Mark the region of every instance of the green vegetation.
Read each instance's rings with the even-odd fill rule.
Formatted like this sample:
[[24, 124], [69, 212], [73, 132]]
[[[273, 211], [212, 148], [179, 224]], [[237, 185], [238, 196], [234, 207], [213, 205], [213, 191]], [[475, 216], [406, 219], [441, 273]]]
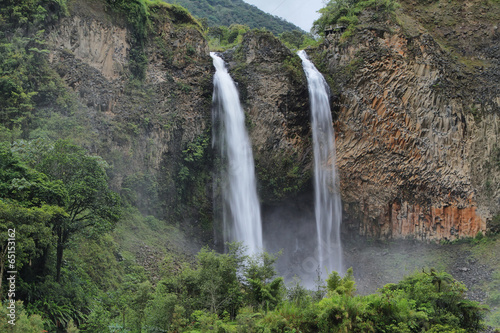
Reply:
[[474, 286], [473, 290], [484, 292], [486, 295], [486, 302], [492, 309], [486, 318], [486, 324], [498, 329], [500, 329], [500, 309], [499, 304], [500, 296], [498, 291], [500, 290], [500, 264], [497, 253], [500, 251], [500, 235], [489, 233], [488, 236], [477, 237], [471, 241], [470, 250], [471, 252], [470, 261], [477, 261], [484, 265], [487, 265], [491, 270], [491, 275], [489, 279], [485, 279], [479, 282]]
[[[107, 320], [111, 327], [127, 328], [134, 332], [140, 332], [142, 327], [149, 332], [194, 332], [214, 330], [226, 332], [248, 331], [253, 332], [290, 332], [294, 331], [309, 332], [453, 332], [479, 332], [483, 327], [482, 321], [486, 308], [463, 298], [465, 287], [445, 273], [432, 270], [411, 275], [397, 284], [387, 285], [376, 294], [361, 296], [355, 295], [355, 284], [350, 269], [342, 279], [336, 272], [332, 272], [326, 282], [327, 297], [319, 298], [296, 283], [286, 288], [281, 278], [277, 277], [272, 265], [277, 257], [265, 253], [252, 257], [247, 257], [239, 244], [231, 244], [228, 254], [219, 254], [204, 248], [198, 253], [196, 266], [185, 265], [175, 273], [166, 273], [154, 289], [146, 281], [136, 286], [136, 294], [126, 296], [131, 299], [127, 315], [124, 320], [119, 316]], [[173, 265], [168, 260], [165, 265]]]
[[[241, 44], [244, 34], [251, 30], [250, 26], [237, 24], [233, 24], [228, 27], [222, 26], [209, 27], [207, 36], [208, 38], [210, 50], [222, 52]], [[315, 45], [318, 43], [311, 34], [308, 34], [298, 30], [291, 31], [285, 31], [279, 35], [279, 39], [290, 49], [295, 52], [300, 49]]]
[[115, 10], [123, 14], [126, 18], [128, 23], [132, 29], [132, 46], [129, 57], [130, 65], [130, 70], [133, 76], [141, 80], [145, 79], [145, 72], [147, 65], [147, 59], [144, 50], [150, 24], [148, 8], [145, 0], [135, 0], [131, 1], [121, 0], [116, 1], [108, 1], [111, 7]]
[[209, 40], [209, 46], [211, 51], [224, 51], [233, 47], [241, 43], [243, 39], [243, 35], [251, 29], [247, 26], [238, 24], [233, 24], [228, 27], [224, 26], [210, 27], [207, 36]]
[[293, 193], [297, 193], [306, 186], [311, 177], [311, 172], [300, 172], [304, 167], [297, 163], [297, 156], [295, 154], [290, 156], [276, 156], [269, 164], [274, 166], [271, 168], [256, 164], [256, 170], [261, 180], [262, 180], [260, 186], [262, 187], [259, 191], [263, 197], [269, 200], [279, 200]]
[[290, 49], [295, 52], [301, 49], [304, 49], [308, 47], [315, 46], [320, 42], [315, 40], [312, 34], [308, 33], [304, 33], [298, 30], [294, 30], [292, 31], [286, 31], [279, 35], [279, 39]]
[[[70, 280], [76, 275], [63, 266], [64, 254], [76, 236], [84, 234], [93, 237], [112, 229], [119, 216], [120, 207], [117, 195], [108, 189], [105, 164], [99, 157], [88, 155], [83, 149], [64, 141], [57, 141], [52, 146], [38, 142], [20, 142], [12, 146], [5, 144], [0, 145], [1, 166], [0, 183], [0, 196], [1, 264], [1, 278], [4, 278], [9, 229], [15, 229], [16, 247], [15, 270], [19, 271], [18, 284], [16, 291], [17, 299], [29, 300], [26, 309], [29, 314], [38, 314], [48, 320], [44, 323], [49, 327], [67, 327], [72, 322], [83, 323], [87, 300], [85, 287]], [[2, 300], [7, 293], [5, 287], [2, 291]]]
[[324, 37], [325, 30], [330, 26], [337, 25], [344, 26], [346, 29], [342, 36], [345, 39], [349, 38], [354, 32], [359, 22], [358, 17], [365, 9], [370, 8], [384, 15], [392, 14], [399, 5], [396, 0], [331, 0], [327, 2], [326, 6], [319, 10], [321, 15], [319, 19], [314, 21], [312, 31]]
[[[79, 324], [80, 332], [110, 332], [114, 330], [136, 332], [201, 332], [214, 330], [225, 332], [290, 332], [294, 331], [309, 332], [478, 332], [484, 328], [483, 319], [487, 308], [464, 298], [465, 287], [446, 273], [432, 270], [412, 274], [396, 284], [388, 284], [376, 294], [364, 296], [357, 295], [352, 268], [342, 277], [333, 271], [324, 283], [318, 286], [318, 293], [304, 289], [296, 280], [287, 287], [281, 278], [277, 276], [273, 265], [278, 256], [264, 253], [248, 257], [240, 244], [229, 244], [229, 253], [219, 254], [204, 247], [197, 255], [195, 263], [178, 262], [169, 256], [165, 257], [158, 282], [153, 284], [147, 279], [144, 270], [134, 265], [126, 258], [119, 264], [104, 258], [87, 263], [81, 258], [79, 269], [93, 271], [92, 267], [103, 265], [121, 276], [120, 284], [110, 285], [106, 282], [116, 280], [111, 276], [101, 281], [100, 288], [107, 291], [91, 302], [91, 310]], [[105, 247], [116, 247], [110, 239], [101, 238], [92, 242], [88, 250], [79, 245], [79, 249], [92, 257], [92, 247], [99, 255], [109, 253]], [[68, 309], [60, 308], [55, 313], [56, 305], [48, 303], [45, 310], [50, 311], [60, 320], [70, 315]], [[23, 325], [41, 326], [41, 316], [22, 314]], [[68, 328], [72, 321], [66, 320]]]
[[66, 1], [31, 0], [27, 1], [19, 1], [11, 0], [1, 6], [0, 13], [0, 139], [12, 141], [20, 137], [27, 137], [26, 128], [31, 127], [36, 120], [36, 108], [43, 108], [50, 105], [54, 108], [67, 113], [71, 112], [73, 107], [71, 99], [58, 75], [48, 66], [46, 45], [43, 39], [44, 25], [58, 18], [67, 14]]
[[158, 0], [153, 1], [147, 0], [107, 0], [109, 5], [115, 11], [120, 13], [125, 16], [130, 27], [133, 33], [132, 46], [129, 56], [129, 62], [130, 70], [133, 76], [140, 80], [144, 80], [147, 63], [147, 59], [144, 48], [149, 34], [154, 28], [151, 17], [161, 20], [160, 14], [166, 14], [172, 19], [175, 24], [185, 24], [190, 25], [196, 28], [201, 32], [202, 28], [200, 23], [184, 8], [178, 5], [170, 5]]
[[211, 222], [206, 211], [210, 209], [210, 204], [207, 198], [206, 191], [206, 185], [211, 177], [210, 173], [205, 167], [212, 157], [209, 150], [210, 142], [209, 132], [207, 131], [188, 144], [186, 148], [182, 151], [182, 157], [177, 167], [178, 170], [176, 178], [178, 184], [177, 193], [177, 213], [180, 219], [183, 213], [183, 208], [192, 207], [197, 207], [199, 215], [202, 219], [205, 228], [211, 227]]
[[286, 31], [300, 30], [297, 26], [282, 19], [266, 13], [254, 6], [246, 3], [240, 0], [170, 0], [168, 2], [178, 4], [186, 8], [194, 15], [202, 19], [208, 27], [224, 26], [228, 27], [234, 24], [239, 25], [245, 25], [253, 29], [265, 28], [276, 35], [280, 34]]

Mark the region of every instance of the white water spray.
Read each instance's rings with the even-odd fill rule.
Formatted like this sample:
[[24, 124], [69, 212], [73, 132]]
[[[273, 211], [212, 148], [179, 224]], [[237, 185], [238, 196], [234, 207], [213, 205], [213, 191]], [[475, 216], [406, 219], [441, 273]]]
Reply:
[[256, 253], [263, 249], [261, 217], [260, 208], [256, 190], [256, 183], [254, 171], [254, 162], [249, 138], [246, 130], [244, 113], [240, 103], [237, 89], [225, 66], [224, 61], [214, 53], [210, 53], [216, 70], [214, 78], [213, 106], [212, 115], [214, 127], [213, 144], [218, 146], [224, 163], [222, 175], [222, 184], [224, 241], [241, 241], [247, 246], [250, 253]]
[[342, 215], [338, 176], [336, 170], [336, 161], [335, 138], [329, 101], [328, 86], [323, 76], [308, 58], [306, 52], [302, 50], [297, 53], [302, 60], [303, 68], [307, 78], [310, 102], [312, 124], [314, 155], [314, 165], [315, 177], [314, 181], [315, 199], [315, 213], [318, 243], [318, 259], [323, 275], [327, 272], [336, 271], [343, 275], [342, 250], [340, 236], [340, 227]]

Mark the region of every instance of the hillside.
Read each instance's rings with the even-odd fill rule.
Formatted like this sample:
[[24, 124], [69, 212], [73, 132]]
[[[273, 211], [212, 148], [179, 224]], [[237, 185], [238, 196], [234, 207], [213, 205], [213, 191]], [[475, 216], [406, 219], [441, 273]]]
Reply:
[[179, 4], [187, 9], [198, 18], [206, 18], [209, 26], [216, 26], [220, 25], [229, 26], [232, 24], [240, 24], [249, 26], [251, 28], [265, 28], [274, 34], [277, 35], [287, 31], [297, 30], [302, 31], [299, 27], [276, 16], [264, 12], [255, 6], [247, 3], [241, 0], [168, 0], [165, 2]]

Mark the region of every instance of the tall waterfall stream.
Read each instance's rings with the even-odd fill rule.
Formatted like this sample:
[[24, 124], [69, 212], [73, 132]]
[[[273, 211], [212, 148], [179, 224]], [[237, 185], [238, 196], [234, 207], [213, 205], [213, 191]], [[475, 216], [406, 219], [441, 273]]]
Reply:
[[340, 226], [342, 218], [342, 214], [338, 175], [336, 171], [336, 159], [335, 138], [329, 100], [328, 86], [323, 76], [308, 58], [306, 52], [302, 50], [297, 53], [302, 60], [303, 68], [307, 78], [310, 101], [312, 131], [313, 135], [314, 165], [314, 179], [315, 213], [318, 248], [318, 260], [320, 268], [323, 274], [333, 270], [343, 274], [342, 251], [340, 233]]
[[250, 141], [246, 130], [244, 113], [240, 103], [239, 96], [235, 83], [230, 76], [222, 58], [211, 52], [216, 72], [214, 78], [213, 108], [212, 113], [214, 128], [213, 144], [219, 149], [222, 161], [221, 180], [222, 210], [224, 241], [239, 241], [248, 247], [248, 253], [254, 253], [263, 250], [262, 229], [260, 206], [256, 189], [254, 161]]

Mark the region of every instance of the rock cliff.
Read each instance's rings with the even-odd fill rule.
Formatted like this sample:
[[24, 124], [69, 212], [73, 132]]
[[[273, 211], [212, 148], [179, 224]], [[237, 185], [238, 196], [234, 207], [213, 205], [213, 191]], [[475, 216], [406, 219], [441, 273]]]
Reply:
[[[198, 145], [203, 149], [203, 159], [210, 159], [209, 145], [203, 143], [204, 139], [210, 137], [210, 112], [213, 68], [206, 41], [193, 21], [183, 13], [181, 17], [170, 5], [152, 5], [150, 19], [154, 29], [149, 30], [142, 50], [133, 34], [133, 29], [124, 16], [104, 2], [80, 1], [70, 5], [70, 15], [51, 26], [46, 35], [49, 43], [51, 64], [73, 92], [79, 102], [78, 110], [91, 124], [93, 139], [84, 143], [92, 152], [102, 155], [113, 166], [111, 175], [113, 187], [127, 197], [145, 213], [159, 215], [176, 222], [182, 216], [190, 223], [199, 225], [202, 215], [210, 214], [211, 209], [209, 180], [210, 164], [192, 171], [187, 175], [181, 172], [188, 162], [189, 146]], [[146, 60], [143, 80], [134, 77], [131, 73], [133, 51], [142, 52]], [[186, 214], [178, 214], [185, 207]], [[189, 206], [195, 200], [198, 205]]]
[[[381, 20], [377, 12], [371, 11], [361, 14], [360, 25], [350, 41], [331, 34], [318, 49], [307, 51], [331, 84], [342, 195], [345, 213], [344, 232], [379, 238], [415, 238], [423, 240], [454, 239], [486, 231], [491, 217], [498, 213], [500, 166], [500, 150], [498, 146], [499, 82], [499, 31], [493, 16], [478, 22], [486, 10], [480, 1], [471, 0], [461, 5], [439, 1], [430, 7], [404, 0], [395, 20]], [[79, 100], [78, 113], [90, 123], [90, 139], [83, 142], [92, 151], [105, 157], [113, 167], [112, 185], [144, 212], [188, 225], [201, 227], [207, 239], [211, 237], [212, 197], [211, 101], [213, 68], [206, 41], [194, 19], [170, 5], [151, 5], [151, 28], [141, 44], [124, 15], [101, 1], [72, 2], [69, 15], [46, 30], [51, 64]], [[232, 76], [238, 84], [253, 145], [260, 198], [265, 205], [310, 208], [312, 155], [307, 86], [299, 59], [269, 33], [254, 31], [246, 35], [241, 45], [223, 54]], [[144, 55], [144, 78], [138, 78], [131, 74], [141, 61], [137, 54]], [[264, 209], [264, 213], [274, 217], [277, 211]]]
[[[334, 34], [329, 36], [321, 47], [314, 51], [317, 64], [331, 79], [334, 89], [339, 96], [337, 119], [335, 124], [337, 139], [337, 161], [340, 172], [343, 201], [346, 213], [345, 226], [348, 231], [380, 239], [397, 238], [415, 238], [423, 240], [453, 239], [474, 236], [480, 231], [485, 232], [491, 215], [498, 213], [498, 114], [500, 110], [499, 91], [499, 50], [493, 46], [500, 36], [494, 20], [485, 20], [480, 24], [468, 15], [464, 8], [477, 5], [478, 1], [469, 1], [448, 11], [440, 7], [439, 20], [445, 20], [454, 15], [464, 16], [464, 22], [457, 17], [454, 24], [464, 26], [471, 23], [460, 35], [443, 42], [440, 35], [447, 36], [453, 33], [449, 26], [441, 29], [437, 17], [431, 26], [424, 21], [432, 14], [422, 12], [430, 8], [404, 0], [398, 14], [398, 24], [380, 20], [374, 11], [362, 14], [359, 26], [352, 40], [346, 41]], [[480, 41], [474, 40], [481, 27]]]
[[270, 33], [254, 31], [246, 34], [241, 45], [225, 54], [232, 77], [238, 84], [244, 109], [246, 113], [249, 133], [252, 141], [257, 174], [259, 182], [259, 194], [263, 202], [276, 202], [292, 196], [308, 187], [311, 174], [311, 161], [312, 157], [308, 107], [309, 100], [305, 75], [302, 70], [300, 58], [294, 54]]

